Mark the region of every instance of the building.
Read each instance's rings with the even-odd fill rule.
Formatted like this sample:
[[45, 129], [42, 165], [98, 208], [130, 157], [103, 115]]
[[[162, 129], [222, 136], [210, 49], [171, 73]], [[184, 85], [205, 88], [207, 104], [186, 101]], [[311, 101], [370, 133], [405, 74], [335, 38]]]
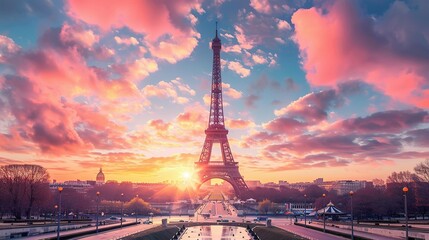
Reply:
[[245, 181], [247, 185], [249, 188], [250, 189], [260, 187], [262, 187], [262, 183], [258, 180], [247, 180]]
[[372, 186], [372, 182], [362, 181], [355, 180], [357, 181], [349, 180], [339, 180], [341, 181], [336, 181], [332, 183], [332, 187], [331, 188], [336, 191], [338, 195], [348, 194], [351, 191], [355, 192], [356, 191], [363, 188], [367, 187]]
[[317, 185], [322, 184], [324, 182], [323, 178], [318, 178], [314, 180], [313, 183]]
[[315, 210], [312, 203], [285, 203], [285, 213], [292, 213], [298, 215], [303, 215], [304, 213], [308, 214]]
[[279, 180], [279, 184], [278, 182], [279, 187], [288, 187], [289, 185], [289, 183], [288, 182], [283, 180]]
[[66, 181], [62, 183], [55, 181], [53, 183], [49, 184], [51, 191], [56, 191], [60, 186], [64, 188], [65, 189], [73, 189], [80, 193], [85, 193], [90, 189], [94, 187], [93, 183], [93, 181], [87, 181], [75, 180], [73, 181]]
[[262, 187], [266, 188], [279, 189], [279, 184], [273, 182], [269, 182], [262, 185], [264, 186]]
[[96, 177], [96, 183], [97, 185], [101, 185], [105, 183], [105, 176], [103, 172], [102, 173], [102, 168], [100, 168], [99, 172]]
[[289, 184], [289, 188], [294, 189], [296, 189], [300, 191], [304, 191], [305, 189], [311, 185], [313, 185], [312, 183], [308, 182], [299, 182], [297, 183], [293, 183]]

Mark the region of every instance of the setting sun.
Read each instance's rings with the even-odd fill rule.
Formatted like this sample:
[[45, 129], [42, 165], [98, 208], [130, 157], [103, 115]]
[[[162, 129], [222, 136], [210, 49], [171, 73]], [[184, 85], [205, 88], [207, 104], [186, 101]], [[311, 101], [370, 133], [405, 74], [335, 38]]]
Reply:
[[187, 172], [183, 172], [182, 175], [183, 179], [186, 180], [190, 180], [192, 175], [190, 174], [192, 173], [185, 171]]

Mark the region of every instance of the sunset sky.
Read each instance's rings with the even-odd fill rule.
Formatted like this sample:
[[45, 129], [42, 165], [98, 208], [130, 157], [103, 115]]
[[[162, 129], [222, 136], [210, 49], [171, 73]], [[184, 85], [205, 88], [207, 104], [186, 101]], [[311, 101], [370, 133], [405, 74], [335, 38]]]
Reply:
[[[191, 0], [64, 1], [2, 0], [0, 11], [0, 164], [38, 164], [47, 168], [53, 180], [94, 180], [99, 168], [103, 168], [107, 180], [150, 182], [182, 179], [182, 173], [191, 171], [201, 152], [208, 120], [212, 63], [211, 41], [214, 36], [216, 19], [222, 43], [222, 74], [226, 125], [233, 155], [245, 180], [277, 181], [286, 180], [290, 182], [309, 181], [322, 176], [325, 180], [386, 178], [393, 171], [412, 170], [415, 165], [429, 157], [429, 1], [392, 1], [388, 0], [342, 1], [217, 0], [213, 1]], [[216, 148], [214, 159], [219, 158], [221, 152]]]

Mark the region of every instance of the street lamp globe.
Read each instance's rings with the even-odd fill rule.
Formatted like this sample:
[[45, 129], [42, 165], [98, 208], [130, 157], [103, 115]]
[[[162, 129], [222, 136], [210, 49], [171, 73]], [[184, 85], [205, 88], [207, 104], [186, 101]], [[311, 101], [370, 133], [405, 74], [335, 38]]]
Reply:
[[402, 189], [404, 193], [407, 193], [409, 191], [408, 187], [405, 187]]

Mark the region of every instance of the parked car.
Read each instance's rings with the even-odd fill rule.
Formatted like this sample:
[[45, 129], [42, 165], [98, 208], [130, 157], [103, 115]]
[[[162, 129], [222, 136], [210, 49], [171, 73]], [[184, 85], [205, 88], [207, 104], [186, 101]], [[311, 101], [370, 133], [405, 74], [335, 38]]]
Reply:
[[146, 220], [142, 223], [145, 224], [153, 224], [153, 222], [149, 220]]

